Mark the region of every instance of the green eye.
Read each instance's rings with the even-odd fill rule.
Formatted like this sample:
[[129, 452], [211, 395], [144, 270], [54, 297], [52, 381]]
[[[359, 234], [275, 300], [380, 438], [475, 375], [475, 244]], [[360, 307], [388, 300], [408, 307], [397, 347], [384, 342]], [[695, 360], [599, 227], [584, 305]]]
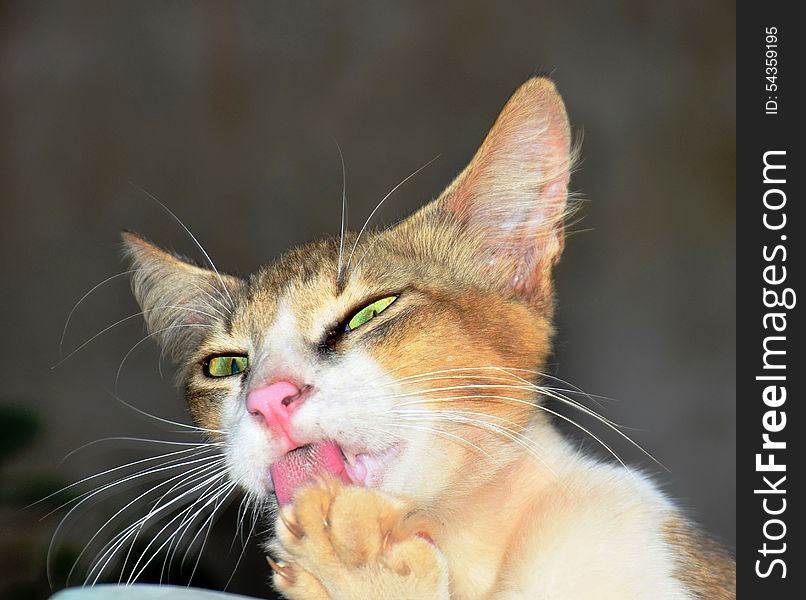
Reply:
[[356, 313], [349, 321], [345, 327], [345, 331], [350, 331], [359, 327], [372, 319], [393, 303], [399, 297], [396, 295], [383, 298], [374, 302], [366, 306]]
[[225, 377], [240, 374], [246, 371], [248, 367], [248, 358], [245, 356], [218, 356], [208, 359], [204, 364], [204, 370], [206, 375], [210, 377]]

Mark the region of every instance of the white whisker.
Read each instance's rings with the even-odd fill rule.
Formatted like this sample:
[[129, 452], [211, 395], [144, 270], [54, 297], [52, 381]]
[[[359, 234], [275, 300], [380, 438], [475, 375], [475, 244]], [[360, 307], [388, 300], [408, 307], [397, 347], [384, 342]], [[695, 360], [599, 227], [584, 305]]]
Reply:
[[[48, 579], [52, 585], [51, 559], [53, 548], [58, 535], [73, 513], [91, 499], [108, 490], [138, 479], [168, 470], [185, 467], [200, 462], [212, 460], [209, 456], [191, 460], [185, 460], [201, 454], [209, 449], [195, 449], [182, 450], [172, 454], [182, 454], [190, 452], [189, 456], [170, 460], [163, 464], [145, 469], [131, 475], [127, 475], [108, 484], [104, 484], [97, 488], [81, 494], [74, 499], [64, 503], [46, 515], [47, 516], [75, 502], [74, 506], [64, 515], [54, 531], [49, 545], [46, 559]], [[63, 489], [69, 488], [104, 474], [112, 472], [132, 465], [124, 465], [84, 479]], [[149, 458], [131, 464], [137, 464], [154, 458]]]
[[77, 309], [93, 292], [107, 283], [117, 278], [131, 274], [137, 271], [137, 269], [131, 269], [108, 277], [94, 286], [77, 301], [69, 313], [64, 325], [59, 344], [59, 354], [62, 355], [64, 339], [73, 315]]
[[482, 448], [458, 435], [438, 429], [427, 427], [420, 427], [408, 424], [403, 424], [396, 422], [393, 426], [422, 431], [427, 431], [443, 435], [470, 447], [484, 455], [495, 463], [499, 461]]
[[[197, 555], [197, 558], [189, 578], [189, 583], [193, 578], [197, 570], [211, 531], [213, 525], [218, 515], [216, 514], [221, 507], [229, 500], [230, 495], [235, 488], [235, 483], [231, 483], [228, 490], [222, 495], [219, 494], [219, 498], [213, 507], [207, 520], [206, 531]], [[186, 552], [185, 557], [186, 557], [195, 541], [195, 537], [190, 543]], [[205, 530], [204, 522], [198, 532]], [[184, 564], [185, 558], [182, 559]]]
[[157, 310], [172, 309], [184, 310], [204, 314], [214, 319], [216, 318], [205, 312], [187, 307], [181, 306], [166, 305], [152, 308], [148, 310], [144, 310], [125, 317], [106, 327], [81, 344], [67, 355], [51, 366], [51, 370], [58, 367], [100, 336], [121, 324], [132, 319], [136, 318]]
[[398, 411], [411, 413], [408, 416], [421, 420], [428, 421], [432, 418], [460, 425], [473, 426], [503, 436], [524, 449], [530, 455], [543, 465], [559, 482], [560, 478], [557, 474], [539, 454], [540, 447], [536, 441], [516, 430], [503, 425], [474, 417], [494, 418], [521, 428], [518, 424], [504, 418], [472, 411], [450, 410], [417, 410], [413, 411]]
[[[89, 481], [116, 471], [134, 466], [143, 463], [181, 454], [191, 453], [195, 451], [202, 453], [196, 448], [190, 448], [143, 459], [115, 467], [87, 477], [68, 485], [36, 501], [25, 507], [26, 509], [37, 505], [57, 495]], [[43, 516], [43, 520], [55, 512], [68, 505], [80, 497], [64, 503]], [[177, 459], [173, 459], [163, 464], [168, 464], [176, 460], [181, 460], [185, 458], [183, 457]]]
[[[206, 305], [206, 307], [213, 311], [223, 319], [225, 319], [232, 309], [223, 303], [218, 297], [214, 296], [202, 287], [195, 283], [191, 283], [191, 285], [204, 294], [211, 300], [215, 302], [219, 305], [220, 309], [216, 308], [209, 304]], [[221, 309], [223, 309], [223, 313]]]
[[550, 409], [537, 403], [526, 401], [521, 399], [504, 396], [494, 395], [486, 395], [484, 396], [460, 396], [448, 398], [437, 398], [406, 403], [408, 405], [421, 403], [440, 402], [448, 402], [465, 399], [490, 399], [503, 400], [528, 405], [553, 415], [569, 423], [578, 428], [588, 435], [609, 452], [625, 469], [628, 473], [632, 474], [632, 470], [626, 465], [614, 450], [598, 437], [583, 426], [566, 416]]
[[[158, 547], [154, 551], [151, 557], [143, 562], [146, 553], [151, 546], [172, 522], [183, 515], [181, 513], [170, 521], [155, 535], [150, 543], [143, 551], [140, 558], [135, 564], [127, 581], [127, 584], [132, 584], [138, 579], [145, 569], [165, 546], [178, 532], [175, 532]], [[205, 509], [223, 495], [225, 499], [234, 487], [235, 483], [230, 483], [223, 488], [216, 491], [207, 493], [209, 497], [202, 506], [198, 509], [191, 522]], [[199, 500], [198, 499], [186, 510], [192, 509]], [[142, 566], [139, 571], [135, 571], [142, 561]], [[212, 514], [214, 514], [216, 509], [221, 504], [217, 504]], [[196, 538], [191, 540], [189, 548], [194, 542]], [[225, 477], [222, 474], [221, 478]]]
[[338, 142], [334, 139], [340, 159], [342, 174], [342, 192], [341, 215], [340, 235], [337, 272], [336, 280], [337, 284], [341, 282], [345, 231], [346, 225], [346, 170], [344, 158], [342, 151]]
[[[117, 511], [93, 534], [75, 560], [73, 568], [68, 575], [68, 581], [75, 567], [93, 542], [115, 519], [138, 502], [148, 496], [161, 487], [179, 479], [180, 481], [164, 494], [160, 500], [166, 495], [178, 487], [193, 479], [194, 476], [201, 475], [205, 471], [214, 468], [222, 470], [220, 466], [224, 459], [215, 459], [212, 464], [206, 464], [196, 467], [166, 480], [135, 497]], [[153, 508], [143, 519], [143, 524], [154, 514]], [[140, 519], [135, 523], [141, 523]]]
[[132, 346], [129, 351], [125, 354], [118, 367], [115, 378], [115, 390], [117, 387], [122, 369], [127, 359], [139, 346], [155, 336], [170, 330], [185, 328], [201, 327], [213, 329], [213, 326], [205, 324], [193, 323], [187, 323], [168, 326], [149, 333]]
[[153, 415], [135, 406], [124, 400], [114, 393], [108, 390], [106, 390], [114, 399], [123, 404], [132, 410], [144, 416], [151, 418], [160, 422], [185, 428], [191, 430], [191, 432], [198, 432], [211, 433], [224, 435], [228, 432], [225, 430], [210, 429], [177, 422]]
[[[160, 503], [167, 493], [162, 496], [152, 508], [150, 512], [125, 528], [104, 545], [94, 562], [95, 566], [89, 572], [86, 581], [90, 579], [94, 570], [98, 572], [92, 584], [96, 583], [118, 552], [122, 548], [131, 540], [121, 571], [119, 582], [122, 582], [123, 574], [137, 538], [150, 519], [177, 503], [186, 502], [194, 499], [193, 495], [201, 488], [208, 487], [217, 480], [225, 477], [224, 468], [220, 467], [216, 473], [195, 478], [189, 477], [185, 474], [184, 478], [177, 484], [172, 489], [185, 485], [194, 485], [191, 489], [184, 491], [180, 495], [159, 507]], [[169, 521], [163, 530], [183, 514], [184, 511]], [[154, 540], [161, 534], [162, 529], [149, 544], [146, 549], [150, 547]]]
[[395, 186], [383, 197], [370, 214], [359, 232], [352, 247], [346, 266], [346, 270], [349, 271], [350, 266], [353, 255], [362, 235], [363, 234], [372, 218], [390, 196], [398, 189], [413, 177], [437, 160], [440, 156], [438, 155], [414, 171]]
[[[252, 523], [249, 532], [246, 537], [246, 541], [241, 536], [241, 550], [232, 572], [228, 580], [223, 589], [225, 591], [228, 589], [246, 552], [247, 544], [254, 534], [258, 520], [257, 515], [253, 510], [252, 517]], [[241, 529], [241, 525], [239, 525], [239, 529]], [[244, 517], [246, 513], [244, 510]]]
[[234, 301], [220, 273], [207, 252], [196, 237], [178, 216], [172, 211], [153, 194], [130, 181], [131, 185], [149, 197], [166, 211], [182, 228], [195, 244], [202, 253], [217, 277], [222, 289], [229, 299], [230, 308], [234, 308]]
[[[400, 398], [408, 396], [417, 396], [428, 393], [463, 389], [484, 388], [529, 389], [575, 408], [605, 425], [643, 453], [662, 468], [669, 470], [639, 444], [621, 430], [623, 427], [562, 393], [568, 391], [538, 385], [510, 371], [518, 371], [527, 373], [540, 377], [546, 376], [542, 373], [520, 368], [510, 368], [493, 366], [469, 367], [437, 370], [432, 372], [413, 375], [398, 379], [396, 383], [420, 383], [427, 381], [445, 379], [486, 379], [487, 376], [471, 374], [476, 371], [494, 370], [511, 377], [522, 385], [504, 384], [467, 384], [463, 385], [437, 388], [426, 388], [422, 390], [394, 395], [390, 398]], [[464, 376], [442, 374], [455, 372], [472, 373]], [[539, 407], [539, 403], [533, 402], [532, 406]], [[580, 390], [578, 392], [591, 397]], [[480, 398], [486, 397], [480, 394]]]
[[216, 442], [183, 442], [163, 440], [126, 436], [112, 436], [95, 440], [87, 443], [71, 451], [63, 457], [57, 466], [62, 466], [67, 460], [80, 451], [97, 444], [110, 441], [126, 441], [143, 442], [164, 445], [171, 445], [184, 446], [193, 448], [219, 446], [223, 446], [223, 444]]

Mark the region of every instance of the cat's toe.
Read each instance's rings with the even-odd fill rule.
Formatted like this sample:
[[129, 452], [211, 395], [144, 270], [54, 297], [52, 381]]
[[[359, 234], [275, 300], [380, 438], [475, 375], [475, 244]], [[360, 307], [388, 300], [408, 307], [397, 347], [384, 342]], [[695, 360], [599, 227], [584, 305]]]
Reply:
[[406, 536], [404, 522], [405, 508], [403, 503], [395, 499], [367, 489], [358, 487], [344, 487], [338, 495], [333, 498], [328, 516], [330, 525], [326, 532], [329, 538], [329, 542], [342, 564], [353, 567], [376, 562], [390, 544]]
[[390, 544], [403, 538], [406, 534], [403, 524], [405, 507], [401, 501], [361, 487], [345, 486], [334, 480], [329, 480], [301, 489], [295, 497], [293, 504], [281, 509], [276, 524], [277, 535], [284, 549], [293, 557], [318, 563], [327, 562], [353, 567], [375, 561]]
[[448, 583], [446, 562], [443, 556], [432, 543], [421, 537], [414, 535], [392, 545], [383, 555], [381, 560], [385, 568], [405, 580], [411, 580], [410, 585], [426, 594], [428, 590], [439, 590], [439, 594], [433, 597], [447, 597]]
[[270, 566], [273, 572], [272, 582], [275, 589], [285, 597], [291, 600], [330, 600], [330, 596], [319, 580], [310, 573], [291, 563], [277, 562], [267, 557]]

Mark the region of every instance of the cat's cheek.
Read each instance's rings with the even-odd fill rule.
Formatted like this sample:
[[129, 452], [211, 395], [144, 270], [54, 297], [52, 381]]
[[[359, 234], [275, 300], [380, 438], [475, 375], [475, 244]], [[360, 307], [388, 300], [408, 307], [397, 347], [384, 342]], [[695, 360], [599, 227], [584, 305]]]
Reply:
[[388, 434], [390, 415], [389, 411], [393, 408], [393, 401], [390, 397], [394, 381], [366, 351], [353, 349], [337, 361], [319, 368], [310, 381], [316, 391], [295, 413], [292, 423], [297, 438], [307, 441], [335, 440], [345, 449], [360, 453], [364, 452], [375, 453], [388, 449], [391, 442]]

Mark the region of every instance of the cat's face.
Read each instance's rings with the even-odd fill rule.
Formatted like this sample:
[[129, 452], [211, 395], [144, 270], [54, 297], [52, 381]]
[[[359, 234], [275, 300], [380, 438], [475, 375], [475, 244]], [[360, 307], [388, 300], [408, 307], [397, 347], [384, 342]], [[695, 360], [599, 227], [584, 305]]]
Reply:
[[482, 480], [491, 463], [517, 451], [519, 433], [533, 414], [534, 391], [530, 387], [550, 348], [552, 301], [550, 272], [560, 253], [570, 157], [568, 127], [562, 103], [550, 82], [539, 79], [527, 82], [512, 98], [471, 164], [437, 200], [391, 230], [316, 242], [293, 250], [245, 279], [194, 266], [160, 250], [133, 234], [123, 236], [135, 269], [133, 287], [149, 326], [179, 366], [179, 376], [195, 421], [223, 444], [229, 476], [255, 497], [289, 502], [296, 488], [316, 476], [331, 475], [353, 484], [379, 488], [427, 504], [447, 493], [461, 493], [462, 482]]

